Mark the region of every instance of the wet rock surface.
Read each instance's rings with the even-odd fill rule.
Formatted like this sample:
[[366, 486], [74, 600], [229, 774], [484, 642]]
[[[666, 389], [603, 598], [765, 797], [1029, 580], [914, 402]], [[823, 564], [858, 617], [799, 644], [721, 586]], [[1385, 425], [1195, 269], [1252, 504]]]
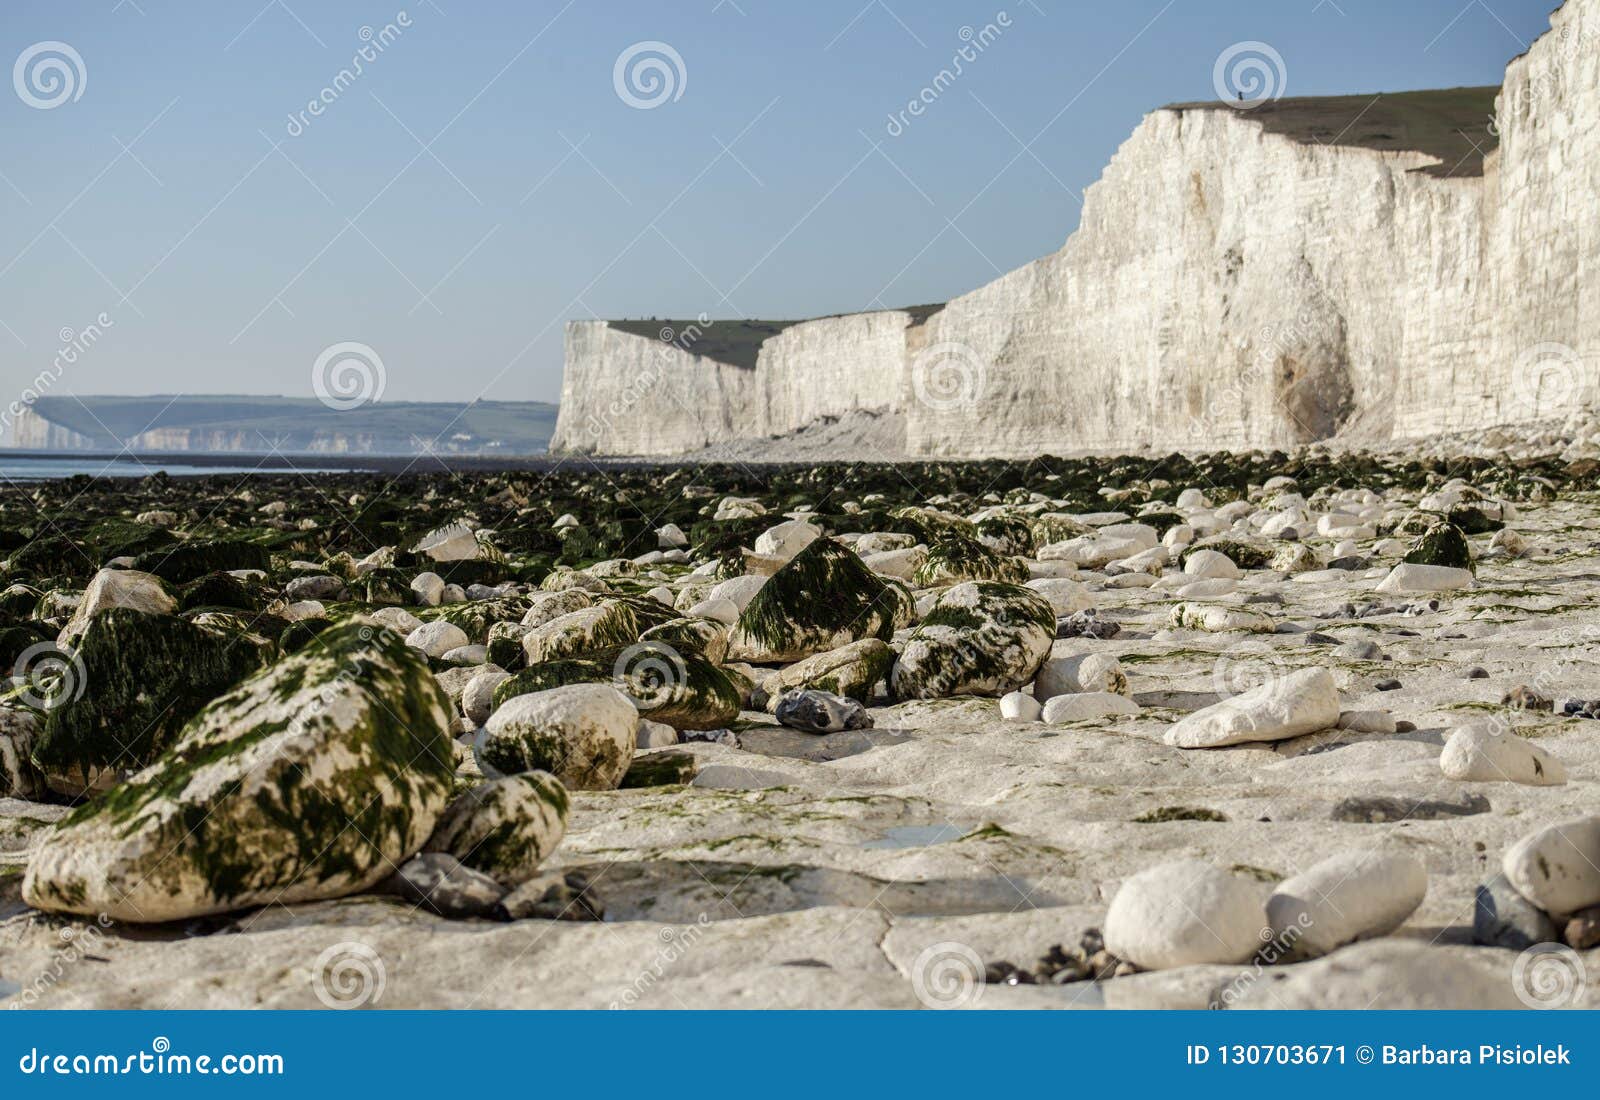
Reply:
[[[391, 478], [208, 478], [66, 483], [0, 491], [4, 517], [25, 535], [0, 550], [0, 642], [13, 677], [0, 697], [0, 980], [24, 989], [51, 966], [63, 926], [96, 935], [95, 964], [68, 968], [28, 1000], [57, 1007], [319, 1007], [310, 972], [323, 951], [359, 941], [388, 967], [383, 1007], [644, 1006], [920, 1007], [932, 950], [957, 943], [988, 1007], [1520, 1007], [1511, 975], [1518, 951], [1566, 940], [1590, 972], [1573, 1004], [1595, 1007], [1597, 737], [1591, 607], [1600, 593], [1594, 475], [1559, 463], [1266, 454], [872, 467], [697, 467]], [[157, 694], [152, 735], [132, 740]]]

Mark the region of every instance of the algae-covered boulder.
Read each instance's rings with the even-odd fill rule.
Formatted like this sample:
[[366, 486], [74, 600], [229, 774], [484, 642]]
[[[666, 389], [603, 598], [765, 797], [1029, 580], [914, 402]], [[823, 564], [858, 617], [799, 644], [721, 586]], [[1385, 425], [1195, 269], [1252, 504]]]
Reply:
[[895, 659], [894, 650], [885, 642], [876, 638], [868, 638], [828, 652], [815, 655], [782, 669], [778, 675], [779, 688], [785, 692], [800, 689], [816, 690], [867, 702], [874, 686], [888, 676]]
[[140, 554], [132, 562], [131, 569], [152, 574], [172, 584], [184, 584], [210, 573], [249, 570], [265, 571], [271, 569], [271, 556], [266, 548], [255, 543], [236, 540], [207, 540], [188, 542]]
[[640, 638], [641, 642], [660, 642], [681, 652], [687, 650], [701, 654], [714, 664], [721, 664], [726, 658], [728, 646], [728, 627], [714, 620], [698, 617], [679, 617], [644, 631]]
[[149, 614], [168, 614], [178, 610], [178, 603], [158, 578], [152, 575], [131, 570], [102, 569], [91, 580], [70, 620], [61, 633], [60, 640], [66, 644], [81, 636], [93, 618], [112, 608], [125, 608]]
[[508, 776], [478, 785], [450, 803], [424, 847], [428, 851], [452, 854], [465, 865], [488, 875], [504, 886], [515, 887], [533, 876], [542, 862], [557, 848], [565, 833], [569, 807], [567, 790], [557, 778], [539, 770]]
[[1419, 537], [1402, 560], [1409, 564], [1437, 566], [1470, 570], [1474, 569], [1472, 554], [1465, 534], [1460, 528], [1449, 522], [1440, 522], [1435, 524]]
[[521, 639], [526, 663], [530, 666], [546, 661], [559, 659], [617, 646], [626, 646], [638, 640], [640, 629], [634, 608], [623, 601], [608, 598], [586, 608], [560, 616], [528, 631]]
[[606, 684], [578, 683], [506, 699], [489, 719], [478, 738], [477, 758], [485, 774], [494, 777], [546, 770], [572, 790], [614, 790], [620, 782], [634, 754], [638, 712], [633, 703], [617, 689]]
[[1032, 526], [1028, 517], [1016, 514], [1002, 513], [988, 516], [975, 522], [977, 540], [996, 553], [1003, 556], [1030, 556], [1035, 548]]
[[491, 599], [470, 601], [421, 611], [417, 616], [427, 622], [447, 622], [460, 628], [473, 643], [486, 644], [491, 626], [504, 622], [520, 622], [529, 608], [529, 602], [525, 597], [507, 596]]
[[371, 887], [423, 845], [448, 801], [454, 762], [448, 738], [449, 705], [421, 656], [390, 633], [358, 623], [325, 632], [316, 645], [245, 682], [193, 717], [171, 749], [156, 763], [64, 819], [35, 852], [23, 884], [23, 898], [36, 908], [138, 922], [175, 920], [277, 902], [285, 904], [344, 896]]
[[532, 665], [499, 684], [493, 694], [496, 709], [508, 700], [570, 684], [609, 684], [622, 692], [646, 718], [680, 729], [718, 729], [738, 718], [742, 691], [731, 675], [692, 649], [677, 649], [664, 642], [645, 642]]
[[1030, 578], [1026, 563], [1015, 558], [1005, 557], [978, 540], [952, 532], [943, 535], [930, 547], [926, 558], [914, 573], [913, 580], [918, 587], [934, 587], [973, 581], [999, 581], [1016, 584], [1023, 584]]
[[48, 707], [44, 731], [33, 749], [33, 760], [57, 791], [73, 796], [110, 783], [118, 773], [136, 771], [153, 763], [177, 738], [185, 723], [220, 695], [264, 666], [268, 651], [255, 639], [198, 626], [176, 617], [148, 614], [125, 608], [111, 608], [90, 619], [72, 660], [73, 669]]
[[0, 707], [0, 798], [17, 798], [27, 800], [39, 800], [46, 792], [45, 780], [30, 760], [31, 751], [43, 725], [32, 710]]
[[892, 692], [901, 699], [928, 699], [962, 695], [1001, 696], [1030, 682], [1051, 650], [1056, 619], [1048, 600], [1026, 587], [998, 582], [970, 582], [950, 588], [939, 599], [907, 641], [891, 676]]
[[819, 537], [767, 580], [744, 607], [730, 635], [727, 656], [731, 660], [762, 664], [788, 663], [868, 637], [890, 639], [903, 598], [903, 590], [888, 585], [870, 570], [853, 551], [834, 540]]

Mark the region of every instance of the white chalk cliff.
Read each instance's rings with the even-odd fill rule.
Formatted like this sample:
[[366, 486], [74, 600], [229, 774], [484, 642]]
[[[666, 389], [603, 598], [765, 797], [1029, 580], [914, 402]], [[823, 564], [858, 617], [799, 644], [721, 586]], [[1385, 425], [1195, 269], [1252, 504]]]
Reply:
[[1248, 112], [1222, 103], [1166, 108], [1150, 113], [1086, 194], [1081, 226], [1061, 249], [937, 310], [868, 313], [792, 324], [761, 343], [753, 363], [717, 361], [681, 338], [675, 344], [593, 320], [568, 325], [564, 386], [553, 450], [593, 454], [668, 455], [788, 433], [852, 413], [883, 412], [904, 429], [903, 451], [913, 456], [1010, 457], [1095, 450], [1284, 446], [1332, 437], [1395, 440], [1555, 417], [1595, 402], [1600, 355], [1600, 0], [1570, 0], [1551, 16], [1552, 30], [1510, 64], [1491, 118], [1452, 126], [1447, 145], [1468, 150], [1456, 165], [1421, 150], [1442, 144], [1374, 131], [1374, 123], [1414, 126], [1419, 139], [1437, 105], [1472, 103], [1471, 90], [1352, 100], [1350, 132], [1295, 131], [1288, 121], [1334, 101], [1281, 101]]

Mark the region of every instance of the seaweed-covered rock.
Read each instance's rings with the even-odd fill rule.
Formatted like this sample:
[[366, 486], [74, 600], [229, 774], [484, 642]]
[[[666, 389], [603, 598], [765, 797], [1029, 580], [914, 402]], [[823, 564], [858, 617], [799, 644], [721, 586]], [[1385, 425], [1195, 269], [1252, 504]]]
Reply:
[[1224, 537], [1209, 537], [1190, 544], [1179, 554], [1179, 566], [1186, 566], [1190, 556], [1202, 550], [1213, 551], [1224, 555], [1242, 570], [1268, 569], [1277, 548]]
[[408, 860], [379, 886], [378, 891], [396, 896], [413, 906], [419, 906], [448, 919], [466, 919], [490, 916], [506, 894], [505, 887], [488, 875], [465, 865], [453, 855], [440, 852], [426, 852]]
[[29, 710], [0, 707], [0, 798], [17, 798], [27, 800], [39, 800], [46, 792], [46, 784], [43, 776], [31, 762], [31, 751], [43, 726], [37, 715]]
[[679, 652], [692, 651], [701, 654], [714, 664], [721, 664], [726, 658], [728, 646], [728, 627], [714, 620], [696, 617], [679, 617], [644, 631], [640, 638], [641, 643], [657, 642], [671, 647]]
[[276, 902], [283, 904], [338, 897], [372, 887], [422, 846], [447, 803], [453, 770], [447, 702], [420, 655], [387, 632], [351, 623], [321, 636], [321, 644], [250, 679], [195, 716], [169, 751], [157, 763], [68, 816], [35, 852], [23, 885], [23, 898], [36, 908], [140, 922], [182, 919]]
[[929, 547], [927, 556], [914, 573], [913, 582], [920, 587], [934, 587], [973, 581], [1001, 581], [1020, 585], [1030, 579], [1026, 563], [1014, 558], [1004, 557], [977, 540], [952, 532], [943, 535]]
[[736, 719], [740, 711], [741, 690], [730, 674], [690, 648], [679, 650], [661, 642], [642, 642], [638, 644], [534, 664], [496, 686], [493, 697], [497, 708], [510, 699], [570, 684], [608, 684], [620, 690], [645, 717], [681, 730], [717, 729]]
[[478, 759], [486, 775], [511, 775], [540, 770], [551, 773], [569, 788], [581, 790], [609, 790], [617, 788], [633, 756], [638, 712], [633, 703], [616, 688], [603, 684], [579, 683], [506, 699], [493, 714], [478, 738]]
[[271, 569], [271, 554], [265, 547], [255, 543], [238, 540], [205, 540], [187, 542], [140, 554], [132, 562], [131, 569], [152, 574], [171, 584], [184, 584], [210, 573], [248, 570], [265, 571]]
[[448, 622], [460, 628], [473, 643], [487, 643], [490, 626], [503, 622], [520, 622], [529, 608], [529, 600], [519, 596], [505, 596], [491, 599], [470, 601], [418, 612], [418, 617], [427, 622]]
[[44, 732], [33, 748], [33, 760], [59, 792], [74, 796], [109, 783], [117, 774], [147, 767], [174, 742], [186, 722], [225, 691], [260, 669], [267, 659], [264, 647], [250, 638], [199, 627], [176, 617], [148, 614], [125, 608], [112, 608], [91, 619], [72, 660], [75, 667], [48, 708]]
[[573, 587], [558, 591], [534, 593], [521, 620], [522, 625], [533, 627], [542, 626], [560, 617], [592, 606], [595, 600], [588, 591], [580, 587]]
[[1407, 564], [1438, 566], [1471, 570], [1475, 568], [1470, 547], [1465, 534], [1459, 527], [1447, 522], [1440, 522], [1429, 528], [1414, 544], [1403, 559]]
[[960, 695], [1002, 696], [1030, 682], [1050, 652], [1056, 619], [1049, 603], [1036, 592], [1020, 586], [994, 582], [969, 582], [946, 590], [907, 641], [892, 674], [891, 689], [901, 699], [929, 699]]
[[424, 849], [453, 855], [465, 865], [487, 874], [505, 887], [514, 887], [532, 877], [542, 862], [556, 849], [565, 833], [569, 804], [566, 790], [559, 780], [545, 772], [535, 771], [508, 776], [481, 784], [450, 802]]
[[527, 632], [521, 639], [526, 663], [530, 667], [544, 661], [555, 660], [619, 646], [627, 646], [638, 640], [640, 630], [634, 608], [620, 600], [608, 599], [589, 607], [563, 615]]
[[76, 610], [61, 634], [61, 640], [65, 643], [80, 636], [94, 617], [112, 608], [124, 608], [148, 614], [168, 614], [177, 610], [178, 604], [158, 578], [152, 575], [131, 570], [103, 569], [95, 575], [85, 590]]
[[832, 539], [818, 538], [762, 584], [741, 613], [729, 637], [727, 659], [758, 664], [788, 663], [868, 637], [889, 640], [904, 595], [871, 572], [854, 552]]
[[876, 638], [867, 638], [825, 653], [817, 654], [782, 669], [777, 677], [781, 690], [813, 689], [867, 702], [874, 686], [888, 676], [895, 659], [894, 650], [885, 642]]
[[1031, 523], [1028, 518], [1015, 514], [1002, 513], [988, 516], [975, 522], [976, 536], [978, 541], [999, 555], [1027, 557], [1032, 554], [1035, 544]]

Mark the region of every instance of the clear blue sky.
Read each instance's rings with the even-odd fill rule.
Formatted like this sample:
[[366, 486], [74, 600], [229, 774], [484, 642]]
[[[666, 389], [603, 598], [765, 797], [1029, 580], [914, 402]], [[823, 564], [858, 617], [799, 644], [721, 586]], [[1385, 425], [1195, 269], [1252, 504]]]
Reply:
[[[1059, 247], [1079, 219], [1080, 193], [1152, 106], [1213, 97], [1213, 62], [1234, 42], [1264, 40], [1282, 55], [1290, 96], [1498, 83], [1506, 61], [1547, 27], [1552, 0], [1007, 0], [1003, 3], [801, 0], [443, 0], [400, 3], [286, 0], [6, 0], [0, 42], [7, 68], [37, 41], [65, 41], [83, 58], [82, 95], [53, 109], [32, 109], [10, 88], [0, 95], [0, 358], [13, 389], [52, 364], [63, 328], [79, 332], [104, 311], [114, 324], [59, 382], [58, 393], [309, 393], [310, 364], [331, 343], [359, 340], [382, 354], [389, 400], [553, 399], [559, 394], [562, 322], [592, 316], [798, 317], [947, 299]], [[648, 111], [628, 106], [614, 89], [614, 62], [642, 40], [671, 44], [687, 73], [678, 97]], [[1004, 10], [1012, 24], [897, 138], [887, 120], [951, 63], [964, 26], [979, 30]], [[378, 31], [404, 9], [411, 22], [309, 126], [288, 121], [351, 64], [363, 25]]]

